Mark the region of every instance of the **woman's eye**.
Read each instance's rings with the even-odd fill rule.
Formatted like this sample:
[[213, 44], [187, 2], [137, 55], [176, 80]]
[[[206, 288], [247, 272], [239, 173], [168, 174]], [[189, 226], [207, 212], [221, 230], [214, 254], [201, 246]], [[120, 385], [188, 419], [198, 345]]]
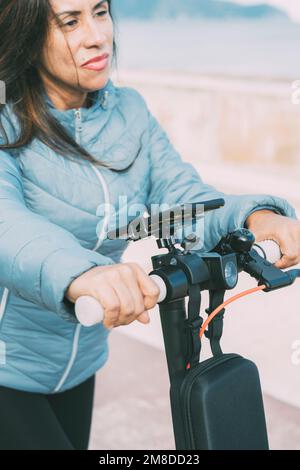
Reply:
[[[69, 22], [64, 24], [64, 26], [72, 27], [73, 26], [76, 24], [77, 24], [77, 20], [73, 20]], [[109, 12], [106, 10], [104, 11], [102, 11], [95, 14], [97, 15], [104, 16]]]
[[95, 14], [98, 15], [103, 16], [107, 14], [109, 12], [106, 10], [104, 11], [102, 11]]
[[76, 20], [72, 20], [74, 21], [71, 21], [67, 23], [64, 24], [64, 26], [68, 26], [72, 27], [74, 24], [75, 23], [76, 25]]

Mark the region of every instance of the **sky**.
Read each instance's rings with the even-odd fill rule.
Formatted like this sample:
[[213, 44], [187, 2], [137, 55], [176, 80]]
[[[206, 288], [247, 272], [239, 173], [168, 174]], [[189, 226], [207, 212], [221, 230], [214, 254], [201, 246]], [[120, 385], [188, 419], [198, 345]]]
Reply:
[[262, 3], [267, 3], [272, 5], [277, 6], [284, 10], [290, 15], [292, 19], [300, 21], [300, 0], [232, 0], [237, 3], [250, 5]]

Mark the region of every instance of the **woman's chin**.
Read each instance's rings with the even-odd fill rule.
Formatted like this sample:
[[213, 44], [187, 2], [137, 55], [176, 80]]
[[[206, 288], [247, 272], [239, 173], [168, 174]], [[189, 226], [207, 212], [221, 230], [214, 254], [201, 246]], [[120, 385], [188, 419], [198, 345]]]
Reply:
[[88, 93], [93, 92], [102, 88], [105, 87], [110, 77], [109, 73], [102, 76], [96, 77], [92, 80], [81, 81], [81, 87], [83, 91]]

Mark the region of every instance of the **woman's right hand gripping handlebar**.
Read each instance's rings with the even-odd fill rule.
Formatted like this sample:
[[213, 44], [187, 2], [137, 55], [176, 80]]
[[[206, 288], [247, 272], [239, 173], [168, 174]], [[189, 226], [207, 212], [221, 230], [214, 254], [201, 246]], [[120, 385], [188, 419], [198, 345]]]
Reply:
[[157, 285], [137, 263], [122, 263], [106, 266], [98, 266], [89, 270], [78, 277], [70, 284], [66, 292], [65, 297], [74, 304], [78, 298], [82, 296], [91, 296], [98, 300], [104, 309], [103, 325], [109, 329], [122, 325], [127, 325], [136, 320], [147, 325], [150, 321], [148, 310], [154, 308], [159, 297], [160, 292]]

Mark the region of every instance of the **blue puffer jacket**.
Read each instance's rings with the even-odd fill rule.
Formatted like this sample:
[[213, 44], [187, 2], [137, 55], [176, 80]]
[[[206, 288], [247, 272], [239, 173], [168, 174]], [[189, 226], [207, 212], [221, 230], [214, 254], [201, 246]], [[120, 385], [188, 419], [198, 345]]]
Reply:
[[[94, 102], [90, 108], [63, 111], [57, 110], [46, 94], [45, 99], [52, 113], [96, 159], [119, 169], [130, 167], [122, 173], [97, 167], [89, 162], [71, 161], [56, 153], [36, 139], [20, 152], [0, 152], [0, 385], [22, 390], [46, 393], [56, 393], [71, 388], [85, 380], [103, 366], [108, 358], [108, 330], [101, 324], [86, 328], [79, 324], [74, 314], [74, 305], [64, 301], [64, 293], [71, 281], [92, 267], [120, 262], [128, 241], [106, 239], [101, 234], [101, 226], [110, 221], [96, 210], [106, 202], [117, 206], [119, 196], [127, 196], [128, 204], [141, 203], [150, 208], [150, 204], [191, 202], [220, 197], [226, 198], [226, 207], [206, 215], [204, 244], [203, 249], [212, 249], [225, 233], [243, 225], [247, 216], [256, 209], [265, 207], [295, 218], [295, 210], [283, 199], [265, 195], [228, 196], [203, 183], [193, 166], [183, 161], [170, 142], [166, 134], [148, 108], [144, 99], [136, 90], [126, 87], [116, 87], [110, 79], [104, 88], [94, 94]], [[6, 104], [2, 120], [10, 141], [15, 138], [18, 126], [10, 104]]]

